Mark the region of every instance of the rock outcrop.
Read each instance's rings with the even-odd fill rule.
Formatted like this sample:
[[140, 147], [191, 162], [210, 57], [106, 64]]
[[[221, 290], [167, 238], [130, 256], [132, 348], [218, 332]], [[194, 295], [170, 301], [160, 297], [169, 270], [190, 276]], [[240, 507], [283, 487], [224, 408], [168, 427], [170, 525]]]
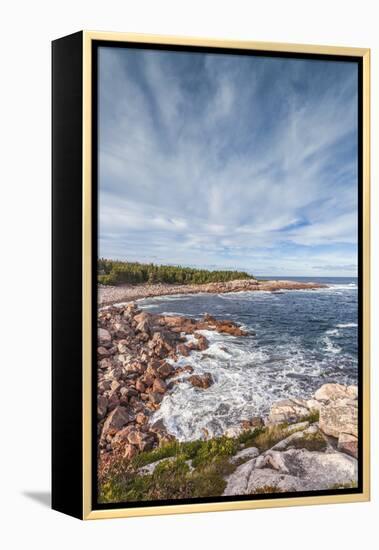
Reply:
[[[308, 400], [288, 399], [273, 403], [265, 424], [265, 430], [274, 434], [280, 428], [282, 437], [267, 450], [261, 453], [253, 446], [250, 456], [249, 448], [240, 451], [231, 459], [231, 463], [236, 464], [243, 461], [226, 480], [227, 484], [224, 492], [225, 496], [265, 493], [310, 491], [343, 487], [356, 487], [358, 476], [358, 392], [356, 386], [345, 386], [338, 384], [325, 384], [315, 392], [313, 398]], [[316, 412], [320, 419], [310, 424], [310, 419], [314, 418]], [[237, 430], [233, 437], [238, 436], [241, 432]]]
[[339, 384], [328, 383], [322, 386], [316, 391], [312, 399], [307, 400], [289, 399], [275, 402], [272, 406], [267, 420], [272, 423], [295, 422], [305, 418], [310, 415], [316, 413], [319, 415], [319, 426], [322, 433], [337, 440], [336, 446], [342, 451], [356, 457], [358, 453], [358, 390], [357, 386], [346, 386]]
[[254, 494], [265, 492], [289, 492], [323, 490], [350, 484], [357, 479], [357, 460], [340, 452], [327, 453], [323, 452], [312, 452], [305, 449], [291, 449], [283, 452], [277, 451], [268, 451], [257, 458], [252, 459], [237, 468], [233, 474], [228, 478], [226, 488], [224, 492], [224, 496]]

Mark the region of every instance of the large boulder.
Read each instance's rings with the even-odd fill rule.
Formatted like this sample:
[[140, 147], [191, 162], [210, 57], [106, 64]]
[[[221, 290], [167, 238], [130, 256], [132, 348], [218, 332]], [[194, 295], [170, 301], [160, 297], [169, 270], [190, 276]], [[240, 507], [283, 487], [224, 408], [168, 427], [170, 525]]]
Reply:
[[270, 423], [276, 424], [281, 423], [287, 423], [298, 422], [309, 415], [309, 411], [306, 405], [306, 403], [301, 400], [293, 399], [286, 399], [274, 403], [271, 407], [268, 419]]
[[340, 452], [325, 453], [321, 452], [313, 452], [303, 449], [291, 449], [283, 452], [275, 451], [268, 451], [262, 455], [247, 462], [235, 470], [227, 480], [227, 485], [223, 495], [240, 495], [267, 492], [281, 492], [327, 490], [333, 487], [356, 484], [357, 478], [357, 460]]
[[321, 401], [326, 402], [333, 401], [344, 398], [353, 399], [357, 398], [357, 386], [347, 386], [335, 383], [329, 383], [322, 386], [315, 392], [314, 397], [317, 401]]
[[358, 438], [358, 414], [357, 401], [349, 399], [338, 399], [321, 407], [320, 412], [319, 425], [321, 430], [327, 435], [339, 438], [340, 434], [343, 433], [350, 434]]

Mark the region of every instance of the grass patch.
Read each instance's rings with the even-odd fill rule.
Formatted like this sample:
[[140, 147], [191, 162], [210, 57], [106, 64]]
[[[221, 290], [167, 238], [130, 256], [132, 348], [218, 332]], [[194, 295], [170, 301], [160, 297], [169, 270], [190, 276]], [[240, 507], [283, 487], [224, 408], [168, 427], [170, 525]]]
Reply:
[[132, 464], [135, 468], [139, 468], [165, 458], [177, 457], [186, 460], [191, 460], [194, 467], [204, 464], [207, 464], [220, 457], [228, 456], [232, 456], [238, 451], [238, 443], [236, 439], [223, 436], [207, 440], [199, 440], [187, 442], [171, 442], [163, 446], [148, 452], [141, 453], [132, 459]]
[[315, 410], [308, 415], [304, 417], [300, 422], [307, 421], [311, 424], [312, 424], [319, 421], [319, 411]]
[[253, 439], [255, 446], [262, 452], [267, 450], [274, 446], [275, 444], [284, 439], [288, 436], [289, 425], [287, 423], [279, 424], [268, 426], [261, 430], [261, 432], [255, 435]]
[[147, 452], [144, 452], [137, 455], [132, 459], [131, 464], [134, 468], [139, 468], [155, 462], [162, 459], [169, 458], [180, 455], [180, 445], [177, 441], [173, 441], [162, 446]]
[[[229, 458], [240, 449], [240, 445], [236, 438], [230, 438], [223, 436], [205, 441], [201, 440], [189, 442], [171, 442], [159, 448], [138, 455], [129, 462], [124, 459], [117, 462], [111, 467], [99, 483], [99, 501], [103, 503], [127, 501], [140, 501], [217, 496], [222, 494], [226, 485], [224, 478], [235, 470], [236, 466], [229, 463]], [[162, 460], [156, 467], [152, 474], [144, 475], [140, 473], [140, 467]], [[187, 464], [190, 459], [192, 468]]]
[[224, 477], [230, 474], [235, 470], [235, 466], [230, 464], [226, 457], [215, 458], [210, 462], [201, 464], [192, 471], [183, 455], [175, 460], [165, 460], [159, 463], [151, 475], [138, 475], [137, 471], [131, 468], [120, 475], [110, 476], [99, 486], [99, 502], [103, 503], [159, 500], [191, 498], [222, 495], [226, 484]]

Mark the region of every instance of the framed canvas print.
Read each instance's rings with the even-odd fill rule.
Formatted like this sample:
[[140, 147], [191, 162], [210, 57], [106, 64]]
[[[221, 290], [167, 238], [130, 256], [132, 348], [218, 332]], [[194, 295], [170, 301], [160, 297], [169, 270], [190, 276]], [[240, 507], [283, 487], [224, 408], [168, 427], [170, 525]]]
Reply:
[[369, 49], [230, 41], [94, 32], [81, 32], [53, 41], [53, 508], [82, 519], [361, 501], [369, 499]]

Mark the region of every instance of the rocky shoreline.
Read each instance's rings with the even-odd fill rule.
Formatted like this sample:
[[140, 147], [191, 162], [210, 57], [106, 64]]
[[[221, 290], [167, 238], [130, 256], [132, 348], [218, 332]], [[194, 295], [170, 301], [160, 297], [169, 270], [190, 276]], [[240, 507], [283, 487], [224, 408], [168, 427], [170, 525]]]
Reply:
[[[289, 492], [354, 486], [357, 481], [358, 430], [357, 387], [337, 384], [325, 384], [309, 399], [288, 399], [273, 403], [268, 416], [245, 419], [240, 425], [228, 429], [222, 437], [208, 441], [205, 433], [203, 445], [223, 442], [211, 465], [194, 467], [199, 460], [186, 450], [186, 444], [177, 444], [161, 422], [152, 422], [151, 417], [159, 407], [164, 395], [184, 379], [200, 391], [205, 391], [213, 382], [212, 373], [194, 374], [191, 365], [173, 366], [179, 356], [186, 357], [194, 350], [206, 350], [209, 344], [206, 337], [198, 331], [210, 330], [242, 337], [248, 333], [231, 321], [218, 320], [207, 314], [200, 321], [180, 316], [159, 315], [140, 311], [134, 302], [121, 306], [112, 306], [98, 311], [98, 390], [97, 413], [98, 417], [99, 483], [105, 487], [113, 482], [109, 476], [115, 464], [122, 469], [125, 480], [133, 472], [133, 482], [143, 479], [159, 485], [162, 481], [156, 478], [162, 468], [177, 468], [179, 459], [186, 480], [185, 487], [194, 485], [192, 478], [200, 479], [221, 460], [224, 469], [217, 471], [218, 489], [202, 489], [225, 495], [255, 494], [261, 492]], [[133, 500], [134, 493], [129, 491], [126, 497]], [[135, 467], [145, 460], [144, 469]], [[152, 498], [143, 493], [145, 499]]]
[[[170, 440], [170, 436], [159, 423], [151, 424], [150, 417], [159, 407], [165, 393], [184, 378], [196, 388], [207, 389], [213, 382], [211, 373], [193, 374], [192, 366], [174, 367], [168, 360], [176, 361], [179, 356], [187, 356], [194, 350], [206, 350], [209, 344], [206, 337], [196, 331], [211, 330], [236, 336], [243, 336], [247, 333], [231, 321], [220, 321], [208, 315], [197, 321], [183, 317], [158, 315], [140, 311], [133, 302], [125, 306], [114, 306], [98, 312], [98, 391], [97, 408], [99, 445], [100, 455], [122, 451], [124, 457], [130, 459], [138, 452], [145, 451]], [[193, 336], [188, 342], [188, 335]]]
[[98, 285], [98, 300], [100, 306], [113, 305], [119, 303], [133, 301], [146, 298], [159, 296], [183, 294], [209, 293], [213, 294], [248, 291], [262, 291], [277, 292], [281, 290], [310, 290], [328, 287], [324, 284], [310, 282], [282, 281], [278, 280], [270, 281], [259, 281], [255, 279], [243, 279], [226, 282], [201, 284], [189, 284], [185, 285], [171, 284], [145, 284], [133, 285], [127, 284], [116, 286]]

